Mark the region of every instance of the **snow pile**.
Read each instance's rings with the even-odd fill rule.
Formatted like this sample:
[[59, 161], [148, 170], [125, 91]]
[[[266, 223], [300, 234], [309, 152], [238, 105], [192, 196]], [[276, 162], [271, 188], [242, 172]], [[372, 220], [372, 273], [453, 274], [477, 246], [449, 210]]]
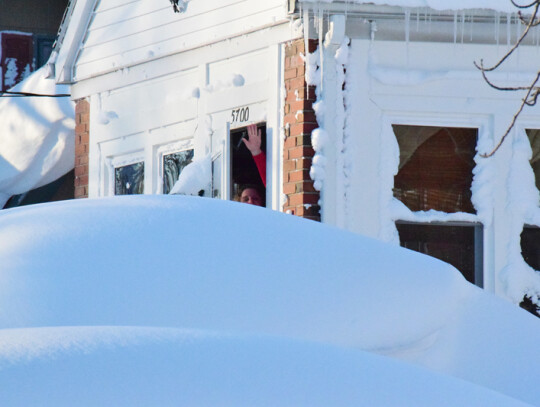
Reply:
[[[54, 181], [71, 170], [74, 165], [74, 106], [69, 97], [57, 98], [29, 97], [0, 97], [0, 209], [11, 196], [23, 193]], [[56, 85], [54, 79], [46, 79], [47, 68], [43, 67], [15, 86], [11, 91], [45, 94], [53, 94], [70, 93], [66, 85]]]
[[530, 163], [532, 155], [531, 145], [524, 130], [517, 132], [512, 147], [512, 160], [508, 183], [509, 191], [509, 208], [508, 215], [511, 220], [511, 243], [507, 249], [508, 253], [509, 263], [501, 273], [501, 280], [505, 288], [505, 292], [510, 299], [515, 302], [521, 302], [525, 293], [535, 304], [540, 304], [540, 272], [533, 269], [525, 262], [521, 252], [520, 236], [525, 224], [540, 226], [539, 192], [535, 184], [535, 178]]
[[245, 78], [240, 74], [233, 74], [228, 75], [226, 79], [222, 80], [218, 80], [213, 83], [209, 84], [203, 89], [209, 93], [212, 93], [221, 91], [235, 87], [240, 87], [244, 86], [245, 82]]
[[[476, 399], [470, 382], [537, 406], [540, 402], [540, 390], [535, 382], [540, 356], [536, 350], [540, 329], [537, 318], [467, 283], [456, 269], [433, 258], [324, 225], [239, 203], [184, 196], [135, 196], [93, 200], [70, 201], [6, 210], [0, 214], [0, 378], [5, 385], [0, 390], [0, 400], [25, 400], [7, 405], [28, 405], [54, 383], [53, 392], [64, 392], [69, 406], [70, 389], [100, 389], [83, 393], [93, 401], [107, 393], [114, 397], [125, 388], [151, 396], [170, 391], [174, 400], [182, 400], [181, 383], [199, 383], [190, 397], [240, 397], [246, 405], [269, 404], [255, 397], [276, 386], [278, 397], [315, 396], [320, 389], [325, 405], [437, 405], [432, 396], [452, 400], [451, 405], [513, 405], [506, 399]], [[430, 377], [437, 387], [421, 386], [424, 373], [386, 359], [374, 358], [361, 350], [398, 358], [442, 374], [466, 380], [469, 384]], [[211, 331], [210, 338], [174, 331], [145, 331], [145, 326]], [[303, 242], [310, 250], [309, 258], [289, 250], [291, 242]], [[92, 255], [92, 261], [80, 261], [81, 246]], [[41, 333], [28, 327], [91, 327], [87, 328], [45, 328]], [[390, 391], [381, 393], [377, 380], [383, 380]], [[425, 396], [426, 403], [406, 401]], [[320, 405], [308, 397], [303, 405]], [[290, 339], [271, 339], [260, 335], [282, 336]], [[36, 391], [20, 392], [21, 384]]]
[[[360, 4], [371, 4], [404, 7], [415, 8], [428, 7], [434, 10], [443, 11], [460, 10], [485, 9], [509, 13], [514, 13], [517, 11], [515, 6], [513, 6], [510, 0], [430, 0], [348, 0], [348, 2]], [[335, 0], [299, 0], [303, 3], [331, 3]]]
[[209, 190], [212, 177], [212, 164], [210, 154], [195, 160], [188, 164], [181, 172], [178, 179], [169, 193], [169, 194], [198, 195], [201, 190]]
[[[191, 330], [131, 327], [71, 327], [67, 328], [41, 328], [0, 331], [0, 375], [3, 385], [0, 391], [2, 405], [16, 406], [45, 405], [58, 407], [69, 406], [277, 406], [283, 405], [316, 407], [341, 405], [362, 406], [437, 406], [444, 399], [445, 405], [462, 406], [481, 405], [525, 407], [525, 404], [489, 390], [376, 355], [324, 345], [280, 338], [217, 334]], [[20, 392], [21, 384], [32, 390]]]

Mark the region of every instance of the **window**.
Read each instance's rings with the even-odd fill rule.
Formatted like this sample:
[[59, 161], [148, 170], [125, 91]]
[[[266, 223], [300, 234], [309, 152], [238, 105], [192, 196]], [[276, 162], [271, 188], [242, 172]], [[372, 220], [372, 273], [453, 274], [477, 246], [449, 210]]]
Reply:
[[523, 230], [521, 234], [521, 247], [522, 255], [526, 263], [531, 267], [536, 270], [540, 270], [540, 227], [526, 225]]
[[38, 36], [35, 41], [35, 55], [36, 67], [38, 68], [44, 65], [48, 60], [52, 52], [53, 47], [55, 39], [54, 37]]
[[2, 74], [2, 90], [6, 90], [12, 87], [21, 81], [33, 71], [33, 57], [32, 36], [28, 35], [9, 33], [3, 33], [1, 36], [1, 47], [0, 51], [1, 59], [0, 63]]
[[194, 154], [194, 149], [190, 149], [165, 155], [163, 155], [163, 193], [168, 194], [178, 179], [181, 172], [188, 164], [192, 162]]
[[526, 130], [526, 132], [530, 142], [532, 150], [532, 155], [530, 163], [534, 172], [535, 178], [536, 186], [540, 191], [540, 130], [536, 129], [537, 130]]
[[412, 211], [420, 211], [433, 209], [444, 212], [460, 212], [475, 213], [471, 200], [471, 187], [473, 175], [475, 149], [477, 138], [477, 129], [393, 125], [394, 130], [400, 149], [399, 171], [394, 180], [394, 196], [402, 202]]
[[115, 178], [115, 195], [119, 195], [144, 194], [144, 162], [136, 163], [115, 168], [114, 172]]
[[397, 221], [396, 225], [402, 246], [437, 258], [455, 266], [467, 280], [480, 286], [482, 285], [483, 265], [482, 259], [483, 247], [483, 229], [481, 225], [469, 222], [444, 222], [444, 213], [456, 213], [475, 214], [476, 212], [471, 200], [472, 196], [471, 188], [473, 176], [475, 150], [477, 141], [477, 129], [441, 127], [394, 125], [393, 129], [400, 149], [400, 159], [398, 171], [394, 179], [393, 195], [413, 212], [433, 210], [443, 212], [440, 223], [420, 223]]
[[[231, 172], [232, 180], [231, 184], [232, 190], [232, 197], [236, 197], [243, 186], [250, 185], [256, 186], [261, 191], [265, 191], [266, 189], [256, 164], [250, 152], [241, 139], [248, 137], [247, 128], [243, 127], [238, 129], [232, 130], [230, 135], [231, 167]], [[266, 156], [266, 128], [265, 124], [259, 124], [256, 129], [261, 132], [261, 149]]]
[[483, 266], [482, 259], [482, 225], [427, 224], [403, 223], [399, 222], [396, 224], [400, 238], [400, 242], [402, 246], [434, 257], [444, 261], [452, 265], [462, 272], [465, 278], [470, 282], [481, 286]]

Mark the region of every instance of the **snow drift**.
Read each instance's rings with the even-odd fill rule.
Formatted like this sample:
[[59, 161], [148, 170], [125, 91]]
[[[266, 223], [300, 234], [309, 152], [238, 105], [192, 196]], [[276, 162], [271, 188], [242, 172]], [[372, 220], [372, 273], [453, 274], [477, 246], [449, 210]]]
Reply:
[[[74, 106], [68, 97], [56, 98], [34, 97], [1, 97], [0, 102], [0, 208], [2, 208], [10, 196], [23, 193], [54, 181], [74, 168]], [[34, 72], [22, 82], [13, 87], [10, 91], [44, 94], [57, 94], [70, 93], [67, 85], [56, 85], [54, 79], [46, 79], [47, 67], [45, 66]]]
[[[540, 405], [540, 392], [536, 380], [540, 356], [537, 351], [540, 329], [537, 319], [522, 310], [467, 283], [456, 269], [436, 259], [317, 223], [243, 204], [186, 196], [138, 196], [93, 200], [70, 201], [6, 210], [0, 214], [0, 349], [17, 327], [27, 336], [34, 335], [25, 330], [33, 327], [124, 326], [179, 328], [252, 335], [284, 336], [296, 341], [311, 341], [387, 355], [474, 383], [532, 404]], [[1, 380], [11, 377], [15, 371], [26, 370], [24, 357], [14, 364], [2, 362]], [[278, 346], [264, 350], [273, 355], [280, 350]], [[58, 347], [70, 353], [62, 338]]]
[[19, 330], [0, 330], [0, 402], [11, 407], [45, 405], [57, 407], [88, 406], [291, 406], [299, 407], [338, 406], [430, 406], [443, 404], [449, 406], [484, 406], [525, 407], [523, 403], [466, 382], [436, 374], [404, 363], [364, 352], [284, 338], [221, 334], [189, 330], [133, 327], [72, 327], [68, 328], [31, 328]]

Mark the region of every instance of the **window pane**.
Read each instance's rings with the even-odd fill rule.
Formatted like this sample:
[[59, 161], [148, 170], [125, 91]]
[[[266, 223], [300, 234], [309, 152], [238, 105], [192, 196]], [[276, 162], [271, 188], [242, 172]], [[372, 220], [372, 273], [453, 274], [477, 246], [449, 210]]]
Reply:
[[466, 226], [444, 225], [410, 224], [398, 223], [396, 225], [399, 233], [401, 246], [429, 255], [444, 261], [456, 267], [464, 276], [470, 282], [481, 286], [482, 265], [481, 261], [482, 255], [481, 227], [476, 225]]
[[412, 211], [436, 210], [450, 213], [455, 212], [476, 213], [471, 201], [471, 189], [477, 133], [477, 129], [394, 125], [393, 127], [400, 149], [400, 159], [399, 170], [394, 180], [394, 196], [401, 201]]
[[521, 245], [522, 255], [526, 263], [531, 267], [536, 270], [540, 270], [540, 227], [525, 227], [522, 232], [521, 237]]
[[221, 172], [222, 166], [222, 155], [217, 156], [212, 162], [212, 197], [215, 198], [221, 199], [222, 195], [221, 176], [222, 170]]
[[163, 193], [168, 194], [178, 179], [181, 172], [185, 166], [192, 162], [194, 154], [194, 149], [182, 151], [163, 156]]
[[144, 162], [140, 162], [133, 164], [115, 168], [115, 195], [119, 195], [144, 194]]
[[532, 150], [532, 157], [530, 162], [534, 172], [535, 176], [536, 187], [540, 190], [540, 130], [536, 129], [537, 130], [528, 130], [526, 131], [530, 141]]

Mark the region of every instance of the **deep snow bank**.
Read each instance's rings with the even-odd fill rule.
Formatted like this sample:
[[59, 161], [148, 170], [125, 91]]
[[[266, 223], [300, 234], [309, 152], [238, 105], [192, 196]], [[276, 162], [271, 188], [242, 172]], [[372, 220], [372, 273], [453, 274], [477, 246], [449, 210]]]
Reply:
[[297, 407], [362, 406], [482, 406], [517, 407], [526, 405], [495, 392], [387, 358], [363, 352], [326, 345], [280, 338], [222, 334], [175, 329], [132, 327], [65, 327], [10, 330], [0, 330], [0, 403], [9, 407], [28, 406], [130, 406], [293, 406]]
[[[0, 97], [0, 208], [2, 208], [10, 196], [23, 193], [54, 181], [70, 171], [74, 165], [74, 106], [69, 97], [57, 98], [33, 97]], [[67, 85], [56, 85], [54, 79], [46, 79], [46, 66], [34, 72], [22, 82], [13, 87], [10, 91], [44, 94], [57, 94], [70, 93]]]
[[483, 385], [533, 404], [540, 404], [540, 391], [536, 383], [536, 371], [540, 358], [537, 348], [540, 332], [538, 320], [522, 310], [468, 284], [454, 268], [435, 259], [317, 223], [247, 205], [202, 198], [178, 196], [137, 196], [108, 199], [69, 201], [7, 210], [0, 213], [0, 328], [89, 325], [124, 325], [174, 327], [276, 335], [354, 347], [394, 356]]

